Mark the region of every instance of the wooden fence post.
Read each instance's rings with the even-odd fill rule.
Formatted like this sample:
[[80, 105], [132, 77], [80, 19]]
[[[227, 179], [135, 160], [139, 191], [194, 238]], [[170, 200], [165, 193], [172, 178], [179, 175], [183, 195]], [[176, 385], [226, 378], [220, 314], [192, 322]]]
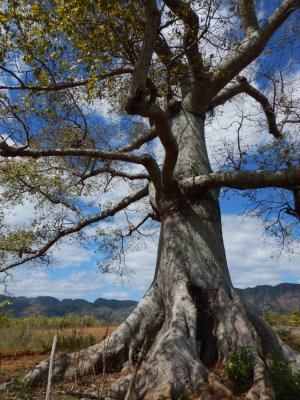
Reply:
[[51, 353], [49, 365], [48, 380], [47, 384], [46, 399], [44, 400], [50, 400], [51, 387], [53, 374], [53, 366], [55, 353], [57, 341], [57, 334], [55, 334], [53, 340], [52, 348]]

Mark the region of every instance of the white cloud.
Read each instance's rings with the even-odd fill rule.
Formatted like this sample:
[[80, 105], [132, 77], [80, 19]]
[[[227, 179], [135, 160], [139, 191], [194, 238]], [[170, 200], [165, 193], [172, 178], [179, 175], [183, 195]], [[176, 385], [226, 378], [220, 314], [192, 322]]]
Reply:
[[277, 248], [275, 238], [263, 236], [263, 227], [260, 220], [253, 218], [249, 218], [232, 215], [224, 215], [222, 219], [223, 223], [224, 241], [227, 254], [227, 259], [233, 283], [237, 287], [248, 287], [264, 284], [276, 285], [289, 279], [300, 282], [300, 247], [299, 243], [295, 245], [294, 249], [295, 253], [290, 257], [284, 253], [279, 258], [274, 256]]
[[94, 252], [90, 250], [84, 248], [78, 244], [63, 243], [54, 249], [53, 254], [56, 264], [60, 267], [75, 267], [80, 266], [84, 263], [91, 261], [94, 254]]
[[[43, 295], [48, 295], [60, 298], [85, 298], [91, 301], [99, 297], [138, 300], [145, 293], [152, 281], [154, 275], [157, 250], [157, 236], [153, 239], [148, 239], [148, 248], [130, 252], [127, 257], [127, 263], [134, 273], [121, 279], [121, 278], [113, 274], [105, 275], [97, 273], [96, 260], [88, 252], [83, 254], [84, 263], [79, 265], [80, 249], [70, 246], [66, 248], [69, 253], [65, 261], [69, 268], [60, 268], [56, 270], [26, 269], [19, 268], [15, 273], [15, 281], [8, 287], [15, 296], [21, 295], [32, 297]], [[229, 267], [234, 286], [242, 288], [255, 286], [261, 284], [269, 284], [274, 285], [286, 281], [300, 282], [300, 245], [295, 246], [295, 253], [291, 259], [283, 255], [278, 259], [273, 257], [276, 248], [276, 244], [273, 238], [263, 237], [263, 228], [261, 222], [257, 219], [228, 215], [223, 215], [223, 223], [224, 239]], [[71, 257], [74, 250], [74, 258]], [[77, 265], [76, 269], [71, 267]], [[77, 269], [81, 265], [81, 270]]]
[[112, 291], [108, 291], [103, 293], [103, 298], [110, 299], [116, 299], [116, 298], [121, 300], [124, 299], [128, 299], [129, 297], [129, 293], [125, 291], [121, 291], [113, 290]]
[[35, 204], [34, 202], [29, 200], [30, 199], [26, 199], [20, 204], [7, 208], [5, 215], [5, 221], [11, 226], [18, 226], [26, 224], [29, 224], [34, 218], [35, 214], [35, 210], [34, 208]]

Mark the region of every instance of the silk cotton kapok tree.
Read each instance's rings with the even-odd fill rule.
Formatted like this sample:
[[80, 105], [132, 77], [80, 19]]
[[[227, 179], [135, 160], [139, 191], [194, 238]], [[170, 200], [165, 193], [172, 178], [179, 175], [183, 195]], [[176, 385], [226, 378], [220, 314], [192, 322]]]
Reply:
[[[51, 250], [65, 240], [99, 244], [99, 258], [104, 272], [116, 266], [121, 272], [127, 246], [142, 233], [150, 234], [152, 225], [161, 226], [155, 275], [149, 290], [126, 321], [106, 341], [76, 353], [56, 356], [53, 374], [62, 378], [101, 372], [103, 366], [123, 369], [123, 377], [112, 386], [109, 397], [123, 399], [132, 381], [131, 397], [137, 399], [169, 399], [192, 394], [202, 399], [225, 399], [231, 396], [230, 390], [212, 368], [227, 363], [234, 349], [248, 348], [253, 380], [245, 395], [246, 399], [276, 399], [267, 368], [267, 355], [275, 351], [296, 370], [300, 370], [300, 355], [284, 344], [264, 322], [249, 312], [232, 285], [227, 265], [222, 236], [219, 194], [223, 187], [246, 191], [255, 205], [253, 210], [268, 217], [270, 233], [281, 232], [283, 239], [299, 229], [300, 205], [300, 170], [295, 126], [299, 121], [299, 103], [294, 88], [287, 84], [285, 71], [296, 67], [292, 58], [285, 55], [281, 68], [274, 68], [274, 57], [293, 47], [299, 33], [299, 0], [255, 2], [251, 0], [163, 0], [110, 1], [100, 0], [1, 0], [0, 89], [1, 223], [0, 246], [2, 279], [4, 283], [14, 269], [34, 265], [42, 266], [51, 263]], [[241, 144], [242, 130], [238, 134], [237, 152], [231, 152], [226, 144], [220, 145], [218, 154], [226, 153], [222, 168], [213, 171], [207, 149], [210, 144], [204, 133], [226, 104], [242, 97], [258, 110], [245, 117], [249, 124], [268, 133], [268, 138], [244, 152]], [[6, 207], [31, 201], [35, 204], [36, 214], [25, 226], [12, 226], [7, 223]], [[47, 359], [26, 375], [27, 384], [35, 385], [45, 380], [50, 365]], [[143, 348], [143, 361], [134, 380], [130, 376], [135, 369], [136, 355]], [[128, 227], [112, 228], [119, 214]], [[264, 192], [266, 197], [254, 198]]]

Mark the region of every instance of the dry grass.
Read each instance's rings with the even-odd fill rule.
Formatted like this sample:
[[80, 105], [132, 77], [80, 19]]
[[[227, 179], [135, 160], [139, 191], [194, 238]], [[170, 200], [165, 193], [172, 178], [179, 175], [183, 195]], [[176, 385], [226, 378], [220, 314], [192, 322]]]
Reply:
[[50, 355], [50, 352], [54, 334], [58, 333], [58, 351], [62, 351], [67, 352], [77, 350], [102, 341], [106, 336], [111, 334], [116, 328], [116, 326], [104, 326], [104, 322], [95, 321], [99, 326], [85, 326], [80, 319], [76, 320], [73, 327], [60, 327], [69, 324], [71, 320], [65, 320], [66, 324], [57, 324], [58, 320], [49, 318], [48, 320], [43, 317], [45, 321], [45, 326], [39, 321], [32, 319], [23, 319], [21, 320], [11, 319], [8, 324], [0, 326], [0, 382], [3, 382], [18, 374], [23, 369], [28, 370]]

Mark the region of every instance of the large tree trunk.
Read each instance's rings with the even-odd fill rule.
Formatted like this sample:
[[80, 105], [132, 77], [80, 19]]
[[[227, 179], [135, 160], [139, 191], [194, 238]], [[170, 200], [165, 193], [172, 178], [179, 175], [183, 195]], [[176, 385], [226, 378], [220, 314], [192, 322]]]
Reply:
[[[270, 332], [266, 326], [257, 319], [253, 322], [232, 285], [228, 270], [222, 237], [221, 222], [217, 192], [209, 192], [195, 198], [183, 198], [175, 191], [157, 199], [152, 192], [154, 206], [161, 216], [161, 228], [155, 276], [152, 285], [136, 309], [111, 337], [107, 338], [105, 342], [75, 354], [57, 357], [54, 374], [66, 376], [82, 375], [96, 371], [101, 371], [104, 357], [109, 368], [118, 365], [129, 372], [134, 368], [135, 356], [146, 340], [147, 355], [135, 379], [131, 399], [170, 399], [180, 395], [197, 394], [202, 399], [223, 399], [230, 398], [230, 392], [216, 375], [210, 370], [216, 365], [227, 361], [232, 351], [238, 346], [247, 346], [251, 352], [250, 360], [253, 371], [253, 383], [247, 394], [247, 399], [274, 399], [275, 397], [264, 360], [266, 353], [264, 349], [264, 339], [274, 349], [293, 362], [294, 367], [300, 367], [299, 356], [282, 344], [276, 335]], [[177, 139], [180, 150], [175, 174], [178, 178], [195, 175], [210, 171], [204, 138], [204, 121], [198, 116], [181, 111], [172, 121], [172, 129]], [[114, 384], [110, 393], [110, 397], [123, 399], [131, 380], [130, 375]], [[27, 375], [28, 382], [35, 385], [46, 375], [49, 361], [45, 361]]]

